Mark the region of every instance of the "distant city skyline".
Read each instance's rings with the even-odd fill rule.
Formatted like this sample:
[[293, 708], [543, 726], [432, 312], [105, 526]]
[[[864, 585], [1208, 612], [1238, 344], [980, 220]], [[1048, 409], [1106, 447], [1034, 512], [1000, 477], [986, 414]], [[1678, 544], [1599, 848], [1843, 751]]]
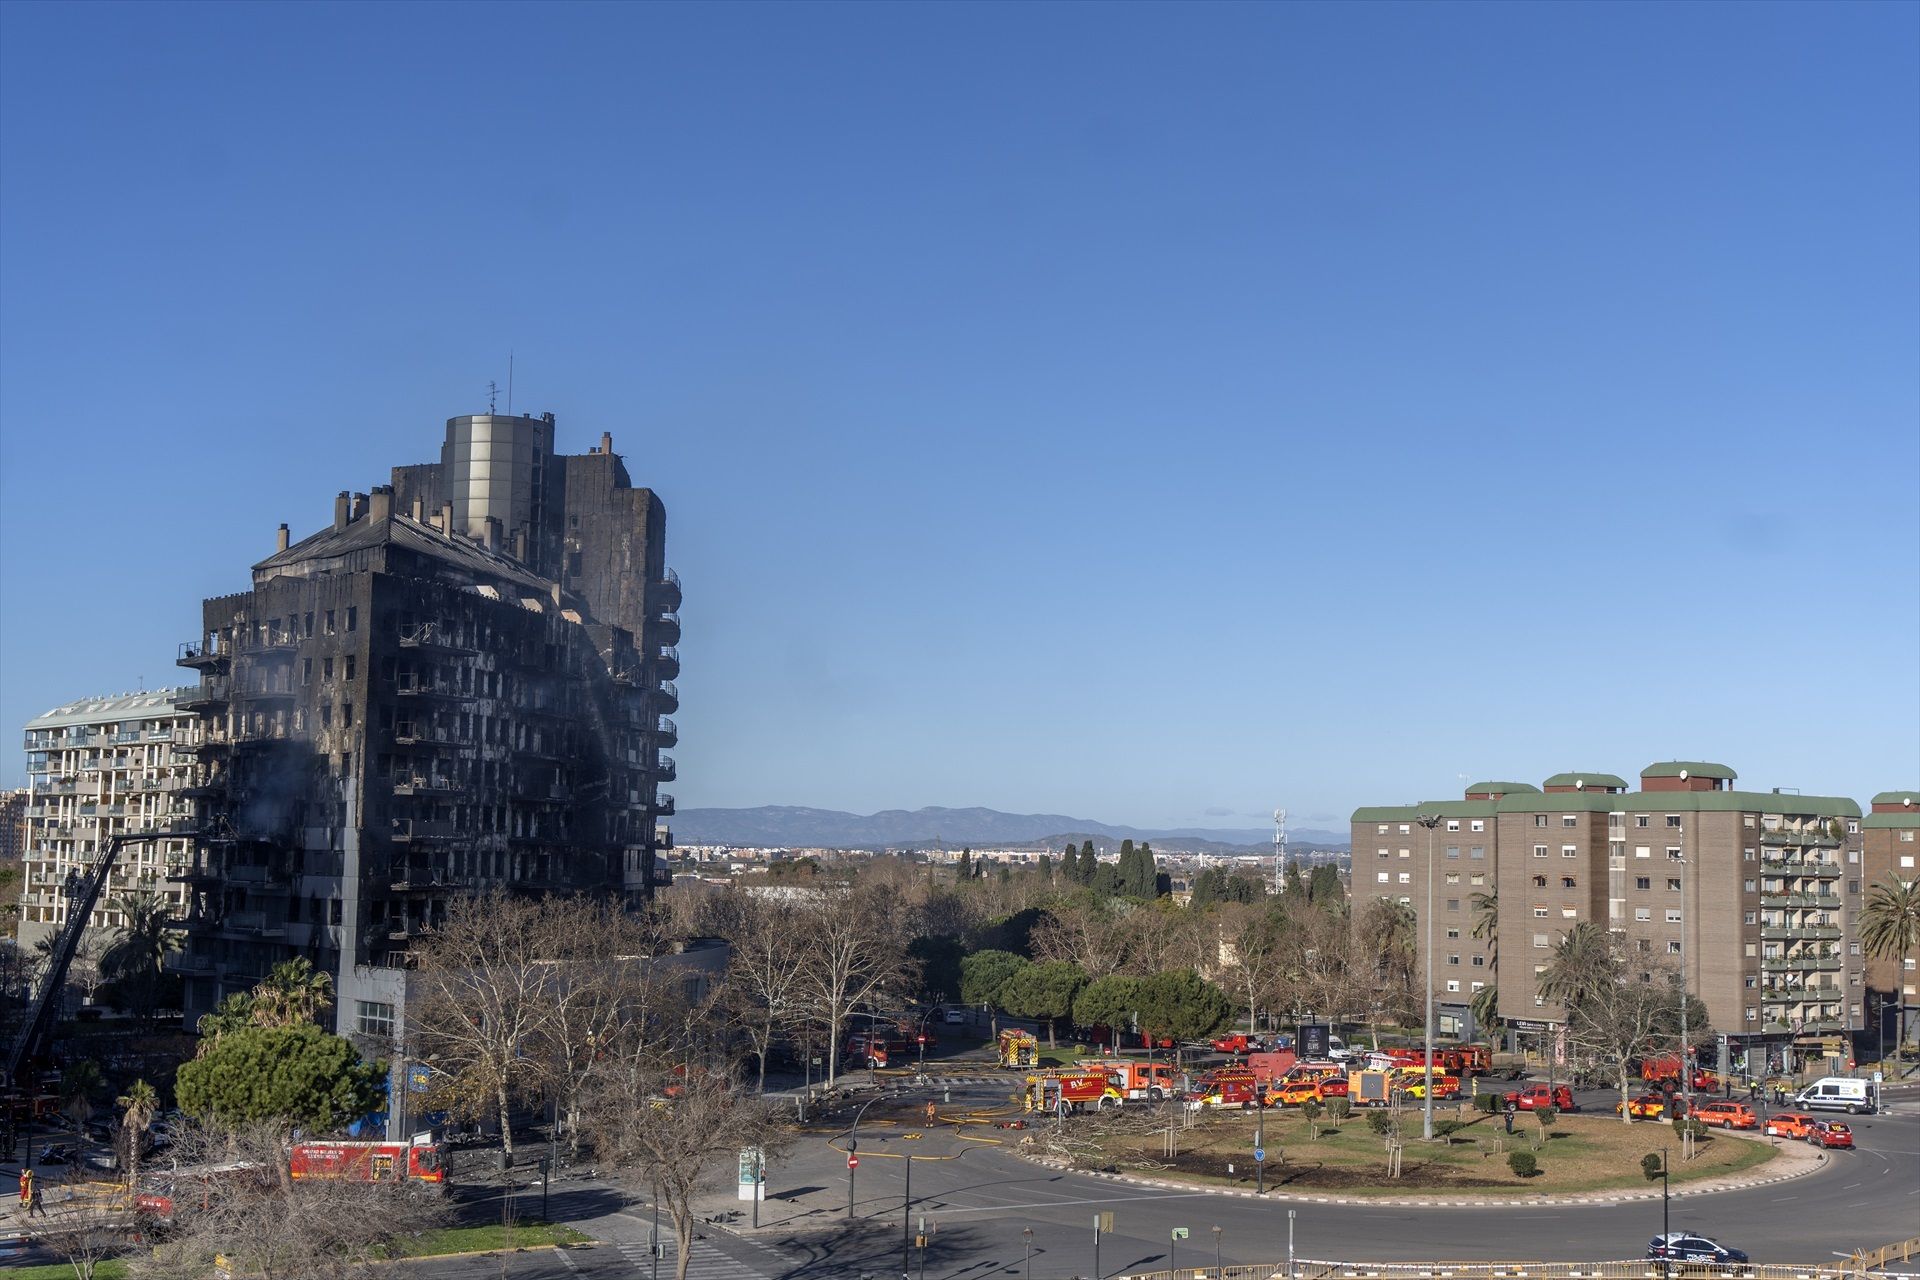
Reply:
[[676, 794], [682, 808], [794, 804], [862, 813], [936, 805], [1073, 814], [1131, 827], [1263, 827], [1280, 805], [1302, 826], [1339, 829], [1355, 807], [1456, 796], [1465, 782], [1698, 758], [1733, 763], [1741, 785], [1856, 798], [1920, 780], [1920, 7], [1826, 6], [865, 6], [423, 7], [10, 5], [0, 10], [0, 727], [0, 784], [24, 782], [26, 721], [73, 698], [189, 683], [172, 662], [209, 596], [241, 591], [284, 520], [297, 540], [327, 524], [334, 492], [385, 483], [391, 464], [434, 458], [448, 417], [485, 410], [490, 378], [516, 411], [557, 414], [556, 449], [581, 453], [605, 433], [667, 507], [685, 596]]

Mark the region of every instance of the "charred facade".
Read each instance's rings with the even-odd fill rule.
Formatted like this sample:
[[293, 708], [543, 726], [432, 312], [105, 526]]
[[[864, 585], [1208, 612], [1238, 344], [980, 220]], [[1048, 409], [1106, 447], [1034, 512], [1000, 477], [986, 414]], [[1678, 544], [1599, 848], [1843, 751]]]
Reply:
[[[258, 981], [279, 961], [304, 956], [335, 978], [341, 1029], [394, 1019], [394, 977], [413, 937], [439, 919], [452, 896], [489, 890], [617, 894], [633, 906], [649, 897], [672, 837], [658, 822], [673, 806], [658, 784], [672, 778], [674, 727], [678, 583], [664, 567], [664, 509], [651, 492], [633, 489], [609, 444], [581, 458], [554, 457], [552, 417], [453, 419], [441, 463], [396, 469], [394, 486], [338, 497], [330, 526], [292, 546], [283, 525], [277, 551], [253, 567], [251, 591], [205, 601], [203, 637], [185, 646], [179, 662], [202, 673], [199, 690], [181, 702], [199, 712], [192, 862], [177, 874], [189, 890], [188, 945], [172, 962], [183, 978], [189, 1020]], [[497, 424], [512, 462], [505, 466], [492, 446]]]

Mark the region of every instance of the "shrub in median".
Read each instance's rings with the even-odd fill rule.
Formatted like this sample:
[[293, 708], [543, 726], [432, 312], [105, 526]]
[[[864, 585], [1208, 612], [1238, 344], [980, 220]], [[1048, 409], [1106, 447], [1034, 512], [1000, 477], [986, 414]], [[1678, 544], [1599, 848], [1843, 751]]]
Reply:
[[1517, 1152], [1509, 1153], [1508, 1164], [1513, 1173], [1520, 1178], [1529, 1178], [1535, 1176], [1539, 1171], [1538, 1159], [1532, 1152]]
[[1475, 1096], [1474, 1103], [1477, 1109], [1483, 1114], [1490, 1115], [1497, 1113], [1500, 1109], [1502, 1100], [1499, 1094], [1492, 1093], [1483, 1093]]
[[1370, 1111], [1367, 1116], [1367, 1124], [1372, 1133], [1379, 1137], [1387, 1134], [1392, 1124], [1391, 1118], [1387, 1113], [1380, 1111]]

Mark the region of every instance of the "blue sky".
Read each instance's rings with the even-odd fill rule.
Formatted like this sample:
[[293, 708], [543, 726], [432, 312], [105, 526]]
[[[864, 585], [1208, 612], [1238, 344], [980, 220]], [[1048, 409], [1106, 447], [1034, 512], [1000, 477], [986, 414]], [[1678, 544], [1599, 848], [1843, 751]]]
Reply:
[[[1632, 773], [1656, 757], [1724, 759], [1751, 785], [1865, 796], [1920, 780], [1920, 18], [1916, 5], [632, 6], [10, 5], [0, 17], [0, 727], [77, 695], [169, 681], [203, 596], [239, 590], [282, 519], [301, 537], [329, 518], [332, 493], [435, 455], [446, 417], [478, 410], [516, 352], [515, 409], [558, 414], [563, 448], [582, 452], [603, 429], [668, 506], [670, 559], [685, 580], [681, 805], [788, 803], [852, 809], [980, 804], [1151, 825], [1255, 825], [1282, 803], [1305, 825], [1338, 825], [1352, 806], [1456, 793], [1464, 775], [1536, 779], [1564, 768]], [[23, 779], [18, 747], [0, 755], [0, 779]]]

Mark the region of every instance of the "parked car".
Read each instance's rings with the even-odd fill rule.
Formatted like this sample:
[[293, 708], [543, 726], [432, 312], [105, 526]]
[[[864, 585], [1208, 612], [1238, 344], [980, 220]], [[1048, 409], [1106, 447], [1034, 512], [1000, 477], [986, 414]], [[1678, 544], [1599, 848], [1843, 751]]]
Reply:
[[1826, 1149], [1854, 1149], [1854, 1139], [1850, 1127], [1843, 1122], [1816, 1120], [1809, 1127], [1806, 1137], [1808, 1142]]
[[50, 1143], [43, 1147], [38, 1162], [43, 1165], [56, 1164], [70, 1164], [76, 1162], [79, 1154], [73, 1144], [61, 1143]]
[[1731, 1129], [1753, 1129], [1759, 1126], [1758, 1114], [1747, 1103], [1717, 1100], [1704, 1102], [1697, 1105], [1694, 1112], [1695, 1118], [1704, 1124]]
[[1663, 1095], [1652, 1093], [1644, 1093], [1625, 1103], [1616, 1103], [1614, 1110], [1617, 1115], [1624, 1109], [1635, 1119], [1660, 1119], [1664, 1116], [1666, 1100]]
[[1750, 1259], [1745, 1252], [1723, 1246], [1709, 1238], [1683, 1232], [1670, 1232], [1653, 1238], [1648, 1248], [1647, 1255], [1648, 1259], [1724, 1265], [1748, 1263]]
[[1551, 1105], [1561, 1112], [1576, 1111], [1577, 1107], [1570, 1087], [1566, 1085], [1549, 1086], [1545, 1085], [1533, 1085], [1523, 1089], [1506, 1093], [1502, 1102], [1512, 1103], [1518, 1111], [1531, 1111]]
[[1210, 1044], [1215, 1051], [1228, 1054], [1244, 1054], [1257, 1043], [1246, 1033], [1234, 1032], [1224, 1034], [1213, 1039]]
[[947, 1025], [960, 1025], [965, 1023], [967, 1014], [966, 1010], [956, 1007], [948, 1007], [943, 1014], [943, 1022]]
[[1803, 1139], [1807, 1137], [1810, 1129], [1818, 1120], [1810, 1114], [1802, 1112], [1781, 1112], [1770, 1116], [1764, 1129], [1767, 1135], [1793, 1139]]

